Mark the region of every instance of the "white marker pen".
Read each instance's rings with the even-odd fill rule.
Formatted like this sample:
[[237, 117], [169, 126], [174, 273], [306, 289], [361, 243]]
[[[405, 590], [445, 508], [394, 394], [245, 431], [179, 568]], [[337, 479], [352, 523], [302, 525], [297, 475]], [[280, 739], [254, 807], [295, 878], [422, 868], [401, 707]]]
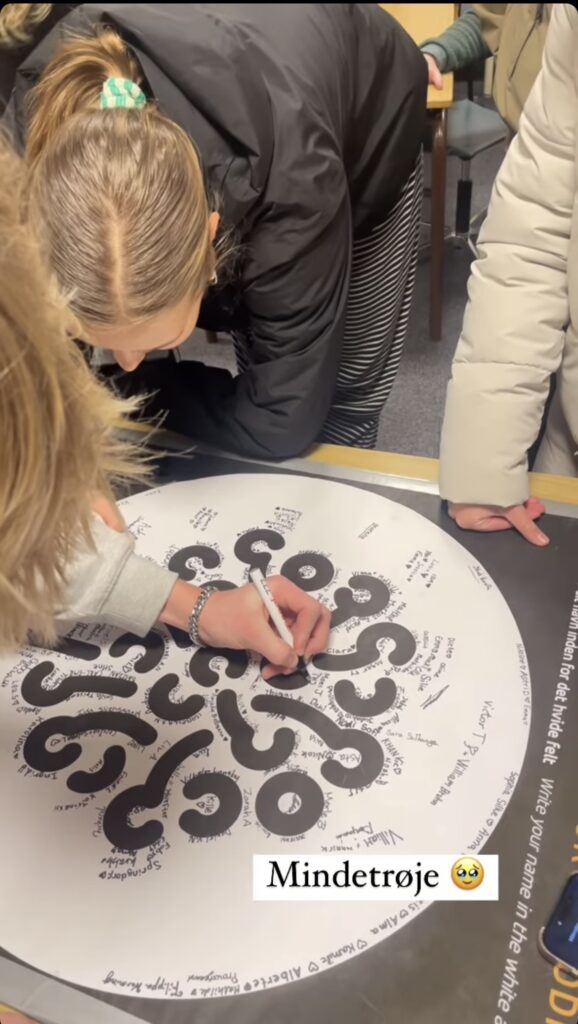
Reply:
[[[260, 569], [250, 570], [249, 575], [259, 594], [280, 637], [285, 642], [293, 649], [294, 647], [294, 639], [286, 623], [280, 610], [276, 604], [265, 577]], [[304, 659], [300, 656], [298, 665], [295, 671], [304, 673], [309, 680], [309, 674]]]

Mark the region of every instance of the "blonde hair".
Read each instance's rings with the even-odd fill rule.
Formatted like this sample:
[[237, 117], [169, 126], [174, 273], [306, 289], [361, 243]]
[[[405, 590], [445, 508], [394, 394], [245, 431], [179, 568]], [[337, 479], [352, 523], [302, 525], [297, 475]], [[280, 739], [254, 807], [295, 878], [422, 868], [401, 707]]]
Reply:
[[11, 47], [22, 45], [30, 41], [37, 26], [41, 22], [49, 15], [53, 8], [54, 4], [22, 4], [6, 3], [0, 11], [0, 45]]
[[216, 259], [209, 232], [209, 209], [200, 162], [192, 141], [182, 129], [160, 113], [152, 101], [141, 109], [100, 109], [100, 92], [107, 78], [118, 77], [141, 81], [140, 70], [118, 34], [107, 27], [93, 37], [75, 37], [62, 45], [31, 92], [26, 153], [31, 169], [30, 212], [61, 286], [82, 323], [94, 326], [140, 322], [186, 298], [203, 294], [214, 271]]
[[135, 402], [121, 402], [94, 378], [71, 336], [77, 325], [44, 265], [37, 244], [21, 218], [23, 169], [4, 138], [0, 138], [0, 629], [0, 648], [12, 647], [24, 641], [29, 631], [47, 642], [54, 637], [54, 609], [63, 602], [67, 566], [81, 545], [90, 545], [90, 502], [98, 491], [109, 495], [112, 478], [142, 475], [134, 450], [117, 440], [116, 427], [126, 425], [126, 416], [134, 410]]

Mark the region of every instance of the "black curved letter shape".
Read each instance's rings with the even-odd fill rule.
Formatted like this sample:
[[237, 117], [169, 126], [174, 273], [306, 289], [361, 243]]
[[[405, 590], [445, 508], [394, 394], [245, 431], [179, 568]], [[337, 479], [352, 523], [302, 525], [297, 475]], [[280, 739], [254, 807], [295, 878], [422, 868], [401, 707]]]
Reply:
[[165, 645], [163, 637], [158, 633], [151, 630], [144, 639], [129, 632], [122, 635], [113, 642], [110, 648], [110, 655], [115, 658], [124, 656], [131, 648], [136, 647], [144, 648], [145, 653], [138, 658], [134, 664], [134, 669], [140, 673], [151, 671], [160, 663], [165, 652]]
[[[303, 590], [308, 592], [322, 589], [330, 583], [334, 576], [335, 572], [334, 566], [326, 556], [312, 551], [304, 551], [286, 560], [281, 569], [280, 574], [297, 585]], [[308, 577], [301, 574], [303, 569], [314, 569], [313, 575]]]
[[[257, 818], [267, 831], [282, 836], [295, 836], [303, 834], [313, 827], [322, 815], [324, 807], [324, 795], [316, 781], [302, 772], [285, 772], [269, 778], [261, 787], [255, 799], [255, 810]], [[279, 799], [288, 794], [296, 794], [300, 801], [300, 807], [294, 812], [284, 812], [279, 809]]]
[[[349, 578], [349, 588], [343, 587], [337, 589], [334, 594], [336, 608], [332, 611], [331, 628], [335, 628], [352, 618], [367, 618], [379, 613], [385, 609], [389, 603], [390, 597], [390, 591], [386, 584], [378, 578], [365, 574], [356, 574]], [[362, 590], [369, 591], [370, 595], [369, 600], [361, 602], [355, 600], [353, 590]]]
[[152, 819], [139, 826], [133, 826], [130, 822], [130, 816], [139, 809], [152, 809], [160, 806], [163, 800], [166, 788], [174, 772], [188, 757], [213, 743], [213, 734], [208, 730], [200, 730], [182, 738], [160, 757], [150, 772], [144, 784], [132, 786], [115, 796], [106, 809], [103, 819], [103, 831], [110, 843], [122, 850], [133, 852], [151, 845], [162, 837], [164, 829], [161, 821]]
[[395, 666], [401, 666], [410, 661], [416, 651], [416, 643], [413, 634], [405, 627], [396, 623], [375, 623], [362, 630], [358, 635], [356, 649], [352, 652], [341, 654], [331, 654], [327, 653], [315, 656], [313, 660], [315, 667], [323, 671], [339, 672], [362, 668], [372, 664], [381, 657], [377, 642], [381, 639], [389, 638], [395, 640], [395, 647], [389, 655], [389, 662]]
[[187, 581], [191, 581], [195, 579], [199, 570], [189, 566], [189, 560], [198, 559], [205, 569], [213, 569], [218, 567], [221, 563], [221, 559], [218, 553], [211, 547], [204, 545], [192, 545], [181, 549], [172, 556], [168, 564], [169, 570], [177, 573], [180, 579]]
[[98, 792], [111, 786], [121, 775], [126, 763], [126, 754], [124, 748], [116, 745], [105, 750], [102, 760], [102, 766], [95, 771], [79, 771], [72, 773], [67, 782], [67, 786], [71, 791], [82, 794], [86, 794]]
[[53, 671], [55, 667], [51, 661], [44, 661], [36, 665], [26, 673], [21, 685], [21, 695], [26, 702], [34, 706], [43, 707], [53, 706], [66, 700], [75, 694], [85, 694], [90, 693], [129, 698], [137, 691], [137, 684], [132, 680], [109, 676], [71, 675], [60, 681], [54, 688], [48, 689], [44, 688], [42, 684]]
[[230, 829], [241, 813], [243, 804], [241, 791], [233, 779], [219, 772], [207, 772], [196, 776], [187, 782], [183, 788], [183, 794], [188, 799], [195, 800], [208, 794], [213, 794], [218, 798], [219, 808], [211, 814], [205, 814], [195, 810], [187, 810], [179, 817], [179, 825], [188, 835], [199, 838], [207, 838], [223, 834]]
[[74, 638], [68, 637], [64, 637], [58, 644], [51, 649], [56, 653], [60, 653], [87, 661], [93, 661], [99, 657], [101, 653], [101, 648], [94, 644]]
[[[309, 684], [309, 680], [305, 674], [299, 671], [295, 671], [287, 675], [282, 675], [275, 676], [267, 680], [267, 685], [272, 687], [277, 690], [286, 691], [291, 691], [303, 688]], [[261, 663], [261, 669], [268, 663], [264, 658]]]
[[397, 688], [395, 682], [387, 677], [377, 679], [374, 685], [374, 693], [366, 697], [358, 696], [354, 683], [349, 680], [343, 679], [337, 682], [334, 688], [334, 696], [337, 703], [342, 710], [355, 717], [368, 718], [376, 717], [388, 711], [394, 703], [397, 693]]
[[295, 744], [295, 735], [293, 729], [281, 728], [276, 730], [270, 747], [264, 750], [255, 748], [252, 743], [256, 732], [243, 717], [238, 707], [237, 696], [234, 691], [225, 690], [218, 694], [216, 704], [218, 715], [223, 727], [231, 738], [231, 752], [238, 762], [245, 767], [254, 770], [268, 770], [279, 767], [292, 754]]
[[331, 750], [354, 749], [360, 754], [360, 762], [352, 767], [344, 766], [334, 759], [328, 759], [321, 766], [321, 773], [326, 780], [336, 787], [356, 789], [368, 786], [379, 776], [384, 763], [384, 756], [382, 746], [373, 736], [356, 729], [341, 729], [322, 712], [302, 702], [289, 697], [265, 694], [257, 696], [251, 701], [251, 705], [255, 710], [280, 715], [299, 721], [320, 737]]
[[[47, 750], [47, 743], [54, 736], [74, 737], [93, 731], [122, 733], [143, 746], [151, 745], [157, 738], [157, 731], [148, 723], [132, 714], [121, 712], [106, 711], [88, 713], [75, 716], [57, 716], [41, 722], [30, 732], [23, 745], [23, 756], [29, 767], [41, 773], [55, 772], [71, 766], [82, 753], [81, 743], [69, 743], [58, 750]], [[109, 749], [115, 753], [103, 757], [103, 767], [94, 773], [78, 772], [73, 774], [74, 784], [68, 787], [78, 792], [95, 792], [113, 783], [124, 767], [124, 752], [122, 748], [116, 745]], [[93, 788], [79, 788], [86, 786], [92, 778]], [[119, 751], [123, 753], [123, 760], [121, 765]], [[114, 768], [118, 771], [113, 779], [112, 772]]]
[[269, 529], [255, 529], [248, 531], [237, 540], [234, 549], [234, 553], [238, 560], [247, 565], [250, 571], [260, 569], [265, 575], [271, 559], [270, 551], [254, 551], [254, 545], [259, 542], [263, 542], [273, 551], [282, 549], [285, 545], [285, 541], [281, 534]]
[[219, 680], [219, 673], [211, 667], [211, 663], [214, 658], [219, 657], [226, 659], [227, 665], [225, 672], [230, 679], [239, 679], [247, 669], [249, 658], [247, 652], [222, 648], [198, 648], [189, 661], [189, 671], [194, 681], [205, 688], [209, 688], [215, 685]]
[[148, 699], [148, 707], [157, 718], [173, 722], [184, 721], [194, 717], [205, 706], [205, 699], [195, 693], [180, 701], [171, 701], [171, 694], [179, 685], [179, 676], [174, 673], [169, 673], [158, 680], [151, 688]]

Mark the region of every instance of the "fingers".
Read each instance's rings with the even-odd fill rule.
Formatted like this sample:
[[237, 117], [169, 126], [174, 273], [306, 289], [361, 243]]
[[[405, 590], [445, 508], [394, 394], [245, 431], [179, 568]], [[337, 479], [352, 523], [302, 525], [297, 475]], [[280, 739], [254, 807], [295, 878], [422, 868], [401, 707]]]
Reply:
[[544, 514], [546, 510], [544, 504], [536, 497], [531, 496], [528, 500], [525, 507], [533, 520]]
[[[307, 662], [317, 654], [324, 652], [327, 648], [330, 629], [331, 613], [326, 606], [319, 604], [317, 620], [304, 647], [304, 657]], [[262, 669], [262, 676], [266, 681], [277, 675], [288, 675], [295, 671], [295, 668], [286, 668], [285, 666], [268, 664]], [[299, 650], [295, 642], [295, 651]]]
[[315, 600], [313, 603], [298, 614], [293, 630], [295, 652], [300, 656], [306, 655], [309, 657], [326, 649], [328, 640], [330, 624], [330, 612], [326, 607]]
[[423, 54], [428, 68], [428, 84], [433, 85], [436, 89], [441, 90], [443, 86], [443, 78], [438, 65], [434, 57], [430, 54]]
[[[231, 590], [212, 594], [203, 609], [199, 621], [200, 637], [206, 644], [253, 651], [270, 663], [265, 674], [266, 679], [276, 674], [292, 672], [297, 668], [299, 655], [318, 653], [326, 648], [329, 633], [330, 613], [321, 604], [290, 581], [280, 577], [270, 577], [268, 581], [273, 598], [288, 624], [289, 636], [284, 640], [269, 620], [269, 614], [253, 584]], [[180, 585], [190, 589], [189, 585], [178, 581], [174, 589]]]
[[285, 676], [293, 674], [296, 670], [295, 668], [289, 669], [283, 666], [268, 664], [262, 668], [262, 677], [267, 681], [270, 679], [281, 675]]
[[475, 525], [467, 528], [481, 532], [499, 532], [507, 530], [511, 530], [515, 527], [508, 519], [501, 515], [489, 515], [482, 519]]
[[537, 498], [530, 498], [526, 504], [502, 508], [495, 506], [482, 506], [459, 504], [449, 504], [448, 509], [449, 514], [462, 529], [474, 530], [484, 532], [497, 532], [513, 528], [532, 544], [543, 547], [549, 543], [549, 539], [540, 529], [535, 522], [545, 511], [544, 505]]
[[523, 506], [516, 506], [505, 511], [505, 514], [508, 520], [517, 531], [527, 540], [534, 545], [543, 547], [549, 544], [549, 539], [540, 529], [534, 521], [532, 514]]
[[504, 519], [503, 510], [497, 507], [460, 504], [449, 504], [448, 511], [450, 516], [462, 530], [489, 531], [511, 529], [511, 524]]
[[[325, 650], [328, 642], [331, 616], [329, 609], [288, 580], [282, 577], [269, 577], [268, 582], [275, 601], [287, 620], [291, 621], [294, 650], [298, 656], [310, 657]], [[295, 669], [295, 663], [275, 657], [261, 648], [262, 652], [272, 664], [264, 669], [263, 676], [267, 679], [279, 673], [280, 668], [286, 673]]]
[[311, 603], [317, 604], [317, 602], [302, 590], [294, 583], [282, 576], [269, 576], [267, 580], [272, 596], [279, 607], [284, 613], [288, 611], [298, 615], [301, 610]]
[[291, 628], [293, 636], [293, 645], [298, 656], [303, 656], [305, 652], [305, 648], [319, 618], [321, 607], [317, 601], [311, 600], [297, 613]]
[[279, 637], [264, 619], [252, 636], [251, 646], [255, 648], [271, 665], [277, 668], [277, 674], [284, 670], [295, 670], [298, 665], [298, 657], [294, 649]]
[[268, 578], [269, 586], [276, 602], [286, 618], [293, 621], [291, 626], [294, 639], [294, 648], [299, 655], [303, 655], [312, 637], [314, 637], [315, 652], [317, 653], [319, 644], [326, 644], [329, 633], [329, 612], [321, 603], [303, 591], [293, 583], [283, 577], [278, 576]]
[[321, 611], [316, 624], [305, 647], [304, 651], [306, 659], [310, 659], [315, 655], [323, 652], [327, 649], [329, 637], [331, 620], [331, 611], [324, 605], [320, 605]]

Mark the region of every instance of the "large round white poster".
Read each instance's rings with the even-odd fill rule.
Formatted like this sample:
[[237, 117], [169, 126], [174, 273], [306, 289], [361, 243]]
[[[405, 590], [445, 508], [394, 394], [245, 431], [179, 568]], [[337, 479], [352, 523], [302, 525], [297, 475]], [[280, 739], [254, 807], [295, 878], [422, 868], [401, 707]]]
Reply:
[[252, 901], [252, 854], [321, 853], [457, 853], [482, 847], [506, 808], [522, 765], [530, 722], [530, 683], [523, 645], [512, 615], [489, 575], [462, 547], [425, 518], [381, 496], [344, 484], [297, 476], [262, 474], [218, 477], [167, 486], [126, 500], [123, 510], [141, 552], [197, 583], [220, 580], [224, 586], [245, 582], [250, 568], [284, 574], [333, 608], [330, 648], [310, 666], [310, 679], [297, 675], [265, 682], [246, 654], [193, 649], [186, 636], [158, 627], [143, 641], [107, 627], [79, 624], [58, 652], [30, 648], [2, 662], [0, 697], [1, 876], [0, 947], [43, 971], [95, 989], [142, 997], [195, 998], [240, 994], [294, 981], [338, 964], [394, 933], [425, 907], [423, 903], [261, 903]]

